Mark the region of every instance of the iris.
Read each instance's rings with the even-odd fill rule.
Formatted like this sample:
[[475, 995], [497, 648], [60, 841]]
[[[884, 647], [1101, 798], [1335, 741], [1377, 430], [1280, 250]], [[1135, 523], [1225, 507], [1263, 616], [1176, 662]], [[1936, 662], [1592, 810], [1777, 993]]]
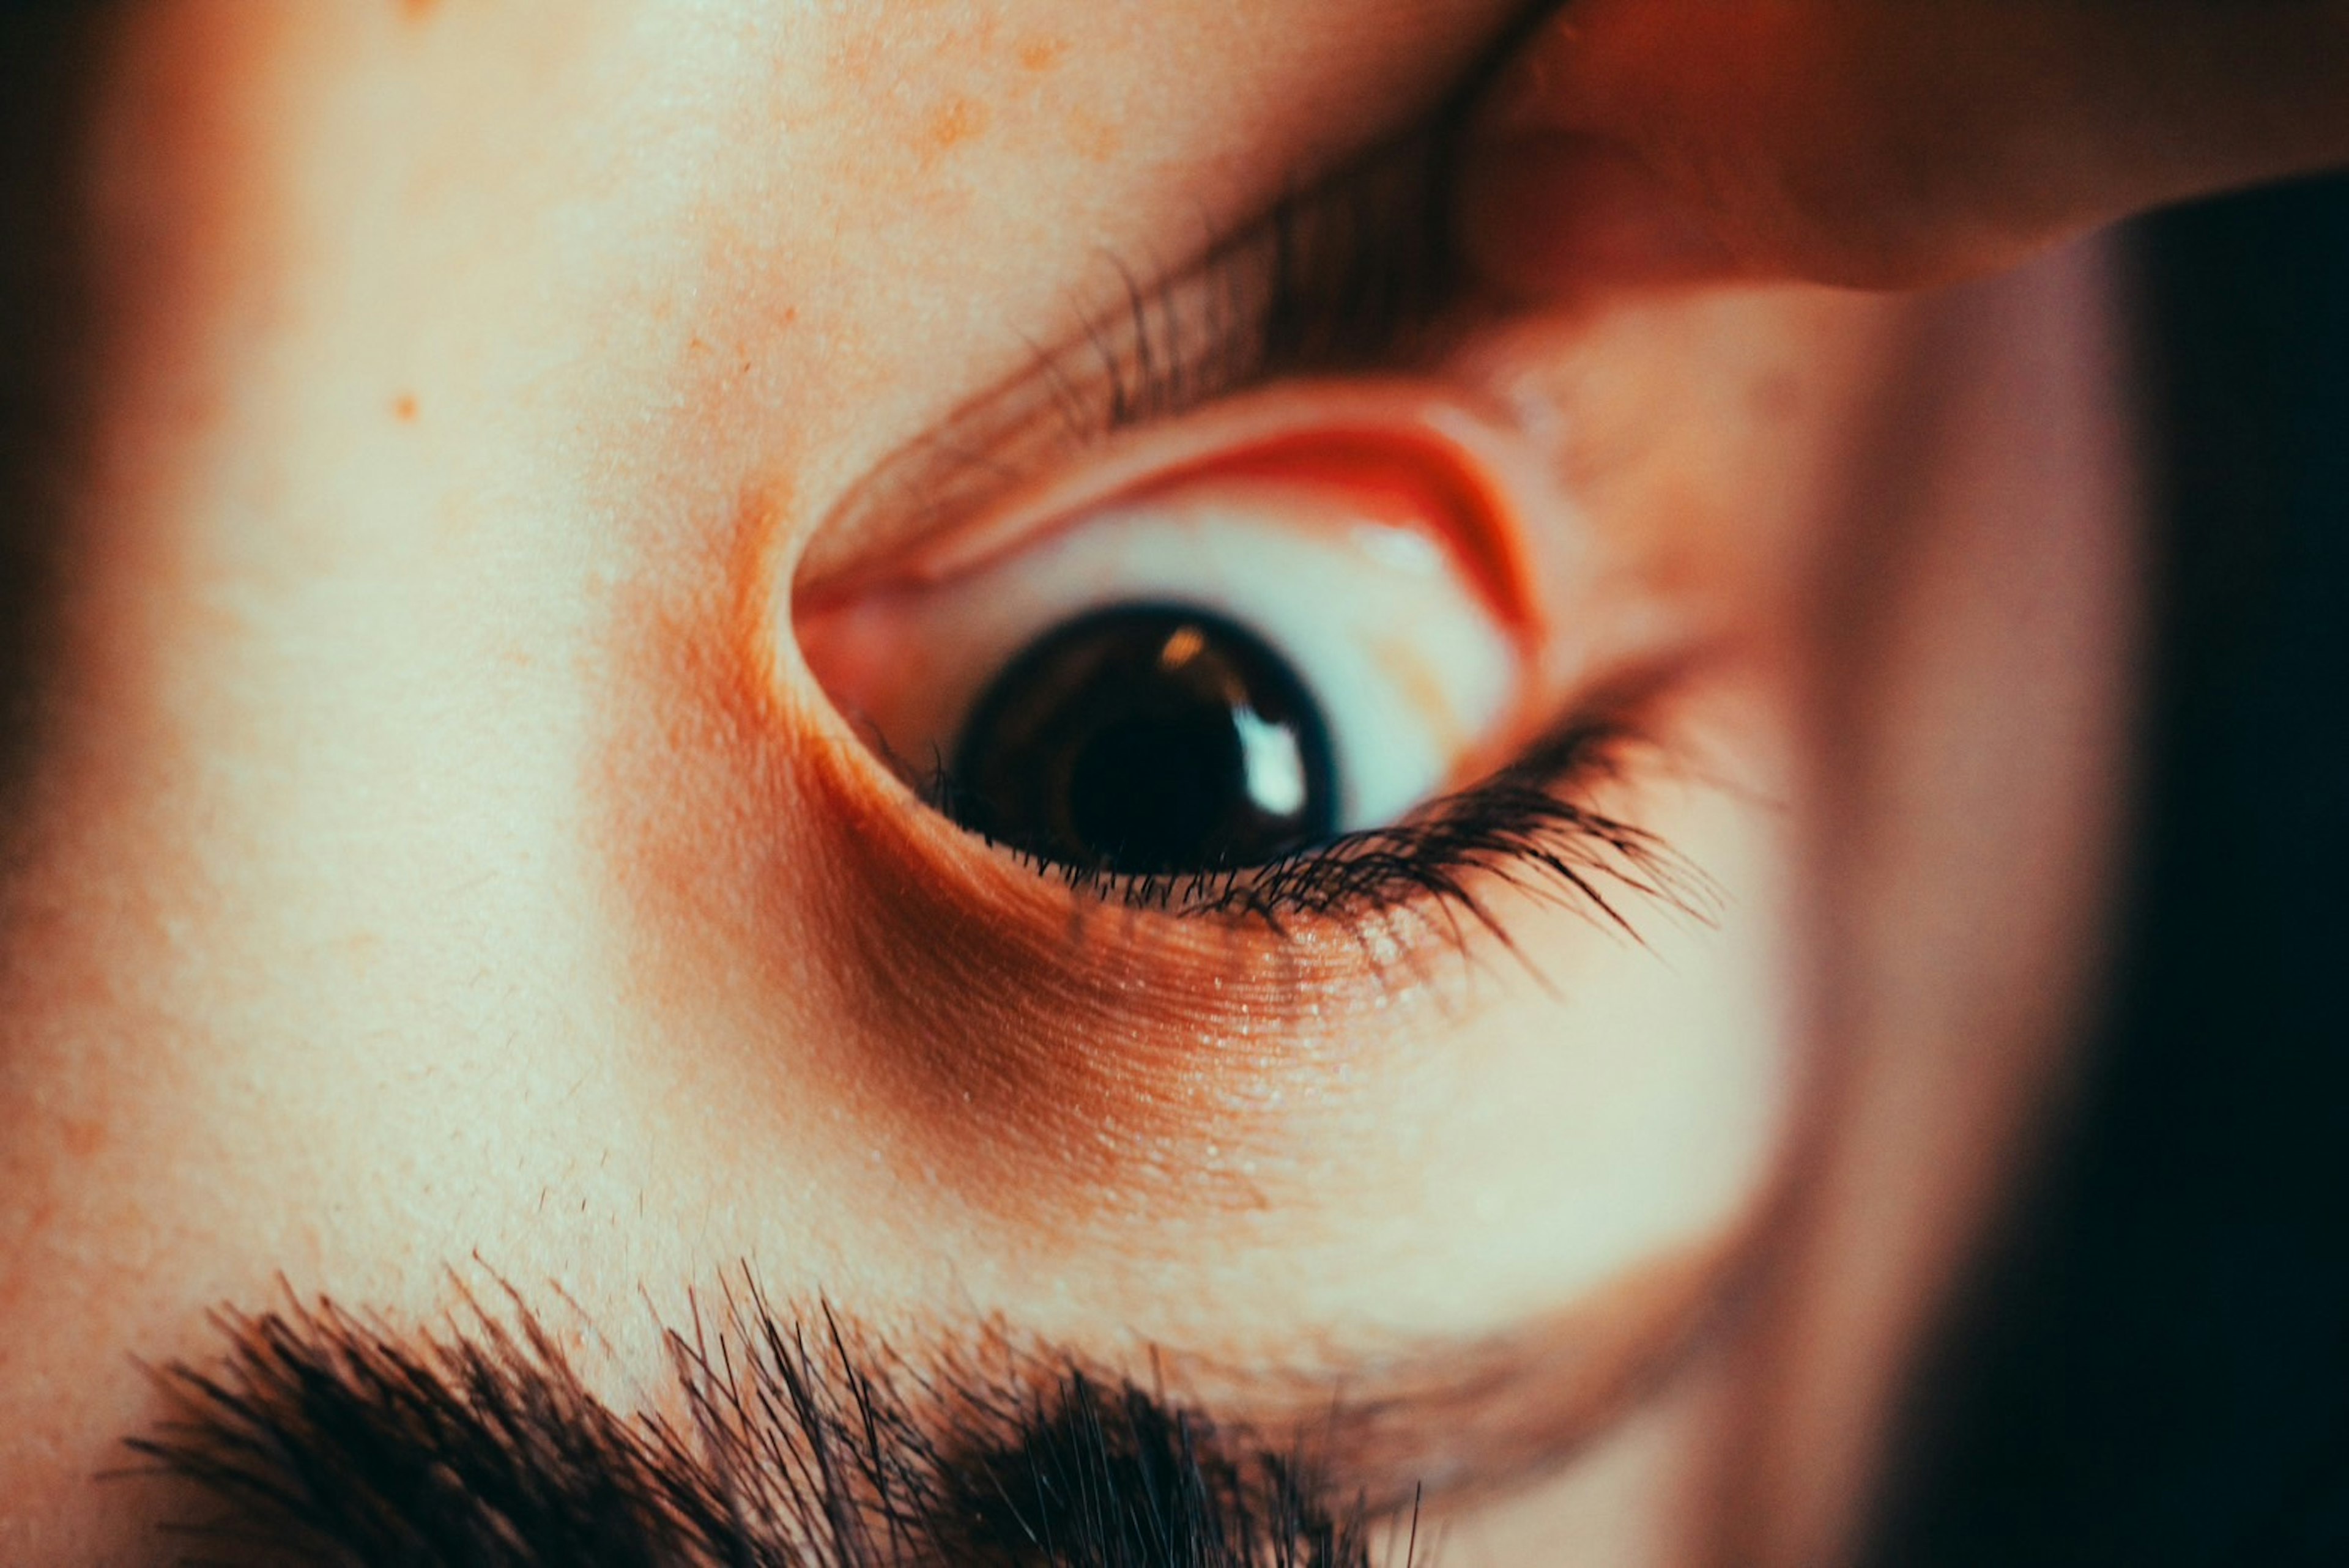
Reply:
[[1339, 790], [1327, 725], [1319, 706], [1288, 661], [1247, 628], [1218, 615], [1181, 605], [1133, 603], [1097, 610], [1062, 624], [1017, 655], [982, 692], [957, 745], [948, 809], [964, 824], [1021, 851], [1063, 864], [1137, 875], [1207, 872], [1264, 863], [1330, 838], [1336, 832]]

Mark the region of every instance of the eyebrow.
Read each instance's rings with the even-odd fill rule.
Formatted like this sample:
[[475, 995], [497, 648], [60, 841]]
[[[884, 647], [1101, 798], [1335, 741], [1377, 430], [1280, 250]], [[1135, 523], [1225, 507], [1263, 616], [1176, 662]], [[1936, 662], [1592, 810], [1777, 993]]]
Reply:
[[[1640, 1398], [1696, 1344], [1744, 1245], [1728, 1237], [1617, 1283], [1617, 1301], [1348, 1376], [1243, 1377], [1154, 1360], [1148, 1387], [1060, 1349], [1023, 1343], [999, 1325], [914, 1354], [821, 1302], [799, 1315], [778, 1311], [746, 1271], [686, 1326], [664, 1330], [673, 1378], [657, 1409], [625, 1415], [595, 1393], [553, 1329], [503, 1282], [487, 1301], [457, 1281], [465, 1306], [440, 1329], [408, 1330], [326, 1300], [212, 1316], [227, 1347], [207, 1366], [175, 1363], [153, 1372], [169, 1414], [126, 1444], [140, 1461], [116, 1477], [168, 1477], [210, 1500], [212, 1515], [171, 1521], [170, 1532], [197, 1547], [350, 1563], [777, 1564], [854, 1568], [1035, 1563], [1143, 1568], [1365, 1568], [1415, 1532], [1423, 1497], [1450, 1508], [1546, 1472]], [[1250, 1397], [1216, 1409], [1183, 1391], [1195, 1379]]]
[[746, 1284], [718, 1321], [667, 1334], [675, 1384], [670, 1414], [620, 1415], [593, 1393], [550, 1329], [511, 1293], [498, 1312], [468, 1296], [471, 1315], [447, 1331], [404, 1334], [328, 1303], [216, 1318], [231, 1346], [209, 1370], [175, 1364], [157, 1375], [173, 1414], [129, 1445], [150, 1473], [188, 1484], [220, 1510], [166, 1528], [202, 1548], [351, 1564], [788, 1565], [792, 1568], [914, 1568], [1030, 1563], [1113, 1568], [1368, 1568], [1380, 1514], [1366, 1498], [1334, 1490], [1303, 1452], [1279, 1452], [1133, 1385], [983, 1343], [916, 1365], [828, 1308], [788, 1321]]

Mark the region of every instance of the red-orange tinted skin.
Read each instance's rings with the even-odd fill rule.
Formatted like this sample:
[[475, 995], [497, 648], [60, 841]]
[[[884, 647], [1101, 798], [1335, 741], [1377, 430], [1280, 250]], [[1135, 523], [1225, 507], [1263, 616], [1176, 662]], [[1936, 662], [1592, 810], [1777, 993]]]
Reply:
[[847, 1161], [877, 1140], [896, 1170], [936, 1172], [942, 1197], [968, 1200], [1022, 1230], [1044, 1231], [1103, 1201], [1119, 1207], [1157, 1174], [1181, 1180], [1186, 1206], [1218, 1191], [1213, 1161], [1191, 1165], [1182, 1133], [1244, 1142], [1239, 1092], [1300, 1071], [1317, 1054], [1298, 1016], [1333, 987], [1299, 988], [1292, 949], [1272, 961], [1204, 926], [1141, 922], [1165, 934], [1143, 954], [1076, 944], [1117, 934], [1118, 917], [1097, 912], [1082, 935], [1070, 929], [1067, 894], [983, 847], [905, 794], [828, 709], [782, 689], [765, 593], [774, 501], [760, 500], [731, 573], [730, 603], [639, 605], [632, 615], [647, 679], [629, 696], [637, 741], [616, 758], [607, 792], [624, 815], [622, 883], [652, 942], [628, 957], [650, 1010], [669, 1017], [708, 1016], [709, 997], [738, 994], [752, 1028], [762, 1003], [772, 1026], [714, 1047], [777, 1139]]
[[[1278, 1174], [1376, 1094], [1382, 1108], [1411, 1081], [1412, 1008], [1448, 1026], [1462, 961], [1402, 916], [1389, 953], [1349, 926], [1303, 921], [1281, 939], [1247, 922], [1138, 913], [1077, 892], [993, 850], [912, 799], [810, 687], [786, 691], [768, 603], [772, 500], [753, 504], [726, 604], [643, 604], [633, 614], [647, 680], [628, 695], [636, 741], [616, 757], [606, 791], [622, 816], [628, 922], [653, 936], [628, 962], [663, 1016], [706, 1016], [713, 995], [767, 1004], [771, 1029], [714, 1046], [733, 1065], [721, 1096], [802, 1146], [850, 1161], [885, 1145], [896, 1170], [931, 1173], [941, 1202], [975, 1205], [1026, 1235], [1064, 1233], [1143, 1211], [1202, 1217], [1274, 1203]], [[919, 1208], [918, 1182], [899, 1199]]]
[[[996, 851], [917, 801], [811, 689], [786, 692], [762, 661], [776, 646], [750, 591], [730, 618], [735, 645], [671, 655], [673, 721], [614, 781], [639, 792], [631, 895], [668, 911], [654, 928], [690, 939], [638, 955], [670, 1016], [693, 1016], [709, 995], [740, 988], [815, 1025], [777, 1013], [770, 1033], [716, 1042], [719, 1055], [735, 1057], [753, 1120], [781, 1119], [781, 1137], [851, 1160], [885, 1147], [892, 1170], [914, 1173], [898, 1202], [976, 1208], [1014, 1237], [1066, 1241], [1154, 1220], [1216, 1224], [1253, 1211], [1346, 1216], [1308, 1176], [1377, 1161], [1388, 1129], [1423, 1076], [1457, 1069], [1426, 1044], [1473, 1026], [1473, 965], [1450, 944], [1444, 913], [1399, 912], [1387, 925], [1299, 916], [1278, 936], [1258, 921], [1133, 910]], [[840, 1112], [807, 1121], [810, 1105]]]
[[[794, 614], [803, 618], [874, 586], [949, 576], [1102, 509], [1204, 478], [1257, 476], [1326, 485], [1409, 522], [1437, 525], [1439, 539], [1506, 619], [1534, 631], [1540, 621], [1526, 471], [1502, 479], [1494, 470], [1500, 449], [1524, 443], [1434, 380], [1367, 377], [1350, 379], [1299, 379], [1231, 396], [1206, 408], [1143, 429], [1113, 432], [1096, 442], [1053, 445], [1040, 471], [1003, 473], [994, 463], [974, 463], [963, 442], [1023, 447], [1032, 420], [916, 443], [889, 459], [807, 542], [792, 588]], [[1056, 429], [1067, 416], [1046, 403], [1033, 412]], [[943, 511], [930, 503], [940, 493], [957, 496]], [[978, 402], [1018, 391], [1023, 377]], [[1533, 453], [1523, 449], [1515, 468], [1530, 469]], [[976, 496], [957, 494], [976, 480]]]
[[1357, 1096], [1337, 1088], [1344, 1068], [1360, 1086], [1392, 1086], [1409, 1076], [1392, 1014], [1371, 1022], [1375, 1006], [1414, 981], [1410, 957], [1380, 958], [1350, 931], [1301, 918], [1281, 937], [1253, 921], [1175, 917], [1125, 909], [981, 846], [964, 830], [879, 782], [864, 757], [833, 751], [815, 776], [842, 831], [853, 905], [839, 930], [853, 945], [851, 971], [864, 977], [856, 1012], [888, 1067], [890, 1095], [917, 1120], [961, 1128], [968, 1152], [1000, 1175], [1005, 1159], [1070, 1222], [1093, 1204], [1188, 1215], [1288, 1205], [1266, 1188], [1310, 1127], [1363, 1113], [1365, 1134], [1378, 1124]]
[[1312, 486], [1331, 492], [1364, 520], [1413, 529], [1442, 546], [1524, 648], [1537, 644], [1544, 628], [1533, 556], [1526, 540], [1527, 521], [1499, 486], [1452, 451], [1404, 431], [1342, 427], [1290, 433], [1183, 467], [1136, 489], [1133, 500], [1170, 491], [1200, 479], [1257, 480]]
[[[672, 562], [623, 608], [611, 732], [621, 738], [601, 790], [614, 819], [619, 929], [643, 934], [623, 957], [652, 1017], [724, 1019], [712, 1051], [652, 1064], [690, 1105], [711, 1098], [754, 1119], [746, 1145], [802, 1147], [924, 1174], [892, 1195], [915, 1225], [925, 1202], [958, 1215], [974, 1203], [1021, 1234], [1065, 1234], [1136, 1212], [1201, 1217], [1276, 1204], [1281, 1177], [1410, 1103], [1415, 1047], [1462, 1029], [1460, 978], [1474, 967], [1405, 914], [1388, 946], [1350, 928], [1302, 921], [1282, 939], [1243, 923], [1127, 911], [992, 851], [912, 799], [823, 698], [782, 638], [778, 590], [798, 556], [792, 493], [780, 487], [740, 502], [723, 559]], [[1721, 333], [1752, 351], [1713, 355], [1714, 382], [1644, 375], [1638, 323], [1586, 372], [1576, 333], [1536, 346], [1578, 438], [1560, 458], [1580, 493], [1605, 496], [1614, 574], [1583, 583], [1546, 560], [1537, 601], [1578, 609], [1570, 631], [1605, 622], [1633, 574], [1691, 600], [1754, 604], [1743, 561], [1768, 556], [1783, 518], [1808, 504], [1815, 474], [1771, 470], [1768, 489], [1754, 491], [1748, 449], [1789, 440], [1787, 402], [1756, 403], [1745, 385], [1816, 335], [1808, 306], [1729, 312]], [[1611, 674], [1603, 651], [1539, 686], [1540, 700], [1561, 706]], [[1322, 467], [1331, 446], [1314, 429], [1272, 448], [1267, 468]], [[1793, 422], [1835, 418], [1848, 369], [1840, 365]], [[886, 573], [852, 552], [823, 588], [850, 593], [864, 572]], [[1865, 321], [1838, 325], [1853, 368], [1871, 360]], [[1480, 479], [1443, 480], [1474, 494], [1472, 518], [1499, 513]], [[1428, 485], [1429, 465], [1404, 464], [1409, 487]], [[1695, 554], [1658, 559], [1651, 538]], [[1202, 453], [1197, 467], [1219, 471], [1229, 458]]]
[[2267, 5], [2151, 0], [2124, 5], [2052, 0], [1946, 0], [1889, 6], [1868, 0], [1586, 0], [1562, 9], [1505, 75], [1488, 108], [1493, 141], [1464, 160], [1467, 247], [1491, 278], [1526, 294], [1571, 292], [1597, 281], [1789, 276], [1877, 287], [1909, 287], [1986, 273], [2060, 239], [2153, 205], [2349, 160], [2349, 5], [2332, 0]]
[[[1019, 553], [1068, 530], [1117, 527], [1116, 511], [1161, 501], [1179, 505], [1188, 490], [1210, 485], [1219, 498], [1254, 508], [1263, 527], [1278, 527], [1285, 511], [1318, 523], [1361, 520], [1406, 531], [1436, 546], [1508, 639], [1521, 676], [1541, 667], [1551, 607], [1541, 588], [1543, 563], [1533, 532], [1546, 524], [1555, 532], [1566, 518], [1536, 514], [1565, 508], [1542, 485], [1531, 454], [1516, 451], [1510, 480], [1495, 472], [1493, 459], [1514, 444], [1496, 431], [1483, 438], [1494, 453], [1464, 449], [1457, 428], [1440, 434], [1423, 423], [1357, 424], [1341, 418], [1326, 425], [1280, 430], [1218, 450], [1180, 449], [1174, 461], [1106, 490], [1013, 509], [1022, 515], [1007, 530], [992, 517], [898, 552], [913, 559], [862, 560], [792, 595], [793, 621], [815, 676], [839, 706], [885, 712], [890, 705], [874, 686], [901, 678], [888, 652], [867, 645], [852, 655], [826, 634], [826, 617], [868, 596], [921, 590], [931, 583], [996, 571], [1016, 571]], [[1552, 719], [1531, 679], [1516, 680], [1507, 710], [1462, 748], [1444, 774], [1447, 789], [1478, 779], [1516, 757], [1537, 727]], [[1430, 694], [1429, 733], [1441, 734], [1454, 722], [1447, 698]]]
[[[1342, 1195], [1294, 1184], [1299, 1153], [1350, 1142], [1356, 1158], [1381, 1161], [1392, 1109], [1431, 1043], [1463, 1026], [1462, 963], [1450, 951], [1382, 959], [1343, 932], [1302, 923], [1286, 942], [1213, 920], [1180, 922], [1088, 902], [985, 847], [904, 793], [829, 710], [779, 684], [768, 585], [775, 504], [765, 497], [747, 507], [730, 600], [636, 606], [657, 673], [633, 696], [670, 706], [675, 720], [615, 769], [612, 789], [638, 799], [629, 894], [662, 905], [689, 944], [635, 954], [636, 970], [688, 1012], [699, 991], [744, 974], [760, 995], [803, 997], [829, 1033], [779, 1021], [771, 1035], [713, 1042], [716, 1055], [736, 1057], [749, 1117], [850, 1172], [878, 1150], [895, 1210], [842, 1202], [864, 1225], [957, 1219], [953, 1244], [1038, 1256], [1147, 1248], [1164, 1221], [1235, 1234], [1258, 1212], [1296, 1233], [1359, 1217]], [[1775, 1212], [1774, 1188], [1715, 1233], [1627, 1269], [1555, 1314], [1466, 1346], [1396, 1341], [1370, 1360], [1348, 1343], [1339, 1386], [1294, 1345], [1274, 1377], [1247, 1342], [1174, 1347], [1151, 1369], [1224, 1418], [1333, 1449], [1367, 1485], [1430, 1485], [1432, 1499], [1532, 1473], [1604, 1427], [1692, 1346]]]

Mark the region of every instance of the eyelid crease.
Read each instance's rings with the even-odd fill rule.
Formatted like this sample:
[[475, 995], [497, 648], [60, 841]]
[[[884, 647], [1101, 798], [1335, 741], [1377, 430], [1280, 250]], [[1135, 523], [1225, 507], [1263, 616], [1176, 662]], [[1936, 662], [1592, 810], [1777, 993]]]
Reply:
[[940, 528], [870, 572], [852, 566], [792, 590], [793, 619], [806, 620], [869, 591], [934, 585], [984, 568], [1107, 509], [1139, 507], [1197, 483], [1288, 486], [1381, 503], [1430, 534], [1529, 655], [1545, 636], [1550, 607], [1537, 583], [1574, 544], [1555, 525], [1543, 527], [1539, 550], [1532, 517], [1568, 521], [1573, 514], [1538, 462], [1508, 438], [1506, 409], [1472, 407], [1468, 400], [1407, 377], [1361, 377], [1287, 383], [1263, 395], [1235, 397], [1167, 431], [1008, 491], [974, 517]]

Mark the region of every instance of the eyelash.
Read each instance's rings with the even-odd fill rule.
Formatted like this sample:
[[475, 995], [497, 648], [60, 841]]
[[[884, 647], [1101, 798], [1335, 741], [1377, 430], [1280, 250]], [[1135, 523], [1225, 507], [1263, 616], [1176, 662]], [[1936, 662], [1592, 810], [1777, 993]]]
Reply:
[[[1343, 170], [1278, 202], [1257, 222], [1151, 285], [1120, 263], [1121, 305], [1091, 320], [1064, 350], [1038, 352], [1030, 381], [1037, 396], [983, 398], [949, 424], [927, 451], [908, 454], [919, 480], [882, 471], [851, 507], [918, 490], [924, 511], [950, 514], [976, 506], [989, 487], [1046, 464], [1077, 460], [1118, 432], [1177, 418], [1226, 396], [1295, 377], [1431, 366], [1478, 322], [1449, 247], [1453, 155], [1461, 107], [1475, 98], [1472, 84], [1413, 133], [1375, 148]], [[1058, 862], [989, 839], [994, 847], [1089, 898], [1152, 913], [1247, 920], [1283, 937], [1303, 922], [1337, 922], [1361, 930], [1412, 915], [1457, 948], [1475, 928], [1510, 943], [1478, 887], [1488, 877], [1542, 892], [1635, 937], [1627, 895], [1705, 920], [1715, 903], [1710, 882], [1656, 834], [1591, 806], [1587, 787], [1615, 776], [1633, 747], [1654, 747], [1621, 721], [1576, 711], [1501, 770], [1386, 826], [1350, 833], [1266, 864], [1206, 872], [1139, 876]], [[941, 758], [916, 782], [926, 803], [950, 815], [958, 787]]]
[[[1622, 902], [1626, 894], [1698, 920], [1711, 919], [1718, 899], [1711, 882], [1659, 835], [1599, 810], [1588, 799], [1590, 787], [1619, 776], [1629, 752], [1656, 744], [1623, 721], [1577, 716], [1482, 782], [1432, 800], [1399, 822], [1353, 832], [1263, 864], [1191, 872], [1136, 875], [1054, 861], [968, 829], [999, 851], [1082, 895], [1123, 907], [1178, 916], [1244, 919], [1285, 938], [1299, 922], [1336, 922], [1361, 932], [1401, 917], [1412, 918], [1461, 949], [1472, 926], [1515, 948], [1477, 883], [1487, 875], [1578, 911], [1640, 940]], [[957, 786], [943, 763], [935, 767], [921, 794], [932, 808], [951, 814]]]
[[[1378, 150], [1305, 199], [1285, 200], [1260, 223], [1182, 275], [1145, 289], [1123, 267], [1123, 311], [1088, 326], [1077, 348], [1092, 358], [1092, 398], [1048, 356], [1040, 356], [1070, 440], [1085, 449], [1120, 430], [1176, 417], [1225, 395], [1299, 374], [1383, 369], [1433, 356], [1461, 330], [1459, 288], [1446, 242], [1450, 193], [1448, 140], [1441, 126]], [[1337, 921], [1361, 929], [1410, 915], [1460, 947], [1473, 927], [1510, 941], [1478, 885], [1487, 876], [1550, 895], [1638, 939], [1623, 903], [1627, 894], [1703, 919], [1713, 903], [1710, 884], [1659, 836], [1589, 805], [1587, 786], [1615, 776], [1630, 748], [1653, 745], [1619, 720], [1575, 714], [1484, 781], [1435, 799], [1399, 823], [1353, 832], [1262, 865], [1172, 874], [1133, 875], [1056, 861], [990, 839], [996, 848], [1080, 893], [1122, 906], [1181, 916], [1240, 918], [1284, 936], [1300, 921]], [[921, 789], [926, 801], [952, 816], [959, 786], [940, 758]]]

